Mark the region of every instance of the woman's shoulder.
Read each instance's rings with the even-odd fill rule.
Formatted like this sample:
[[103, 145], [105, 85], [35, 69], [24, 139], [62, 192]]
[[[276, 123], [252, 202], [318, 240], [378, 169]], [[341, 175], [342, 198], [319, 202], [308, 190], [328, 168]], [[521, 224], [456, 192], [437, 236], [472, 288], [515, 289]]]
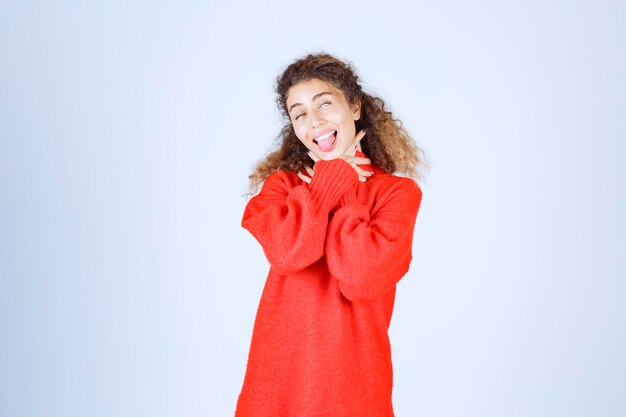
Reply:
[[368, 192], [370, 201], [374, 202], [372, 209], [375, 212], [383, 207], [394, 207], [405, 213], [417, 213], [422, 200], [422, 192], [420, 187], [414, 179], [387, 173], [381, 173], [376, 175], [367, 182], [371, 183]]
[[388, 189], [421, 194], [421, 189], [418, 183], [412, 178], [389, 173], [385, 172], [381, 170], [381, 171], [375, 173], [374, 177], [367, 182], [371, 181], [371, 185], [376, 185], [377, 188]]
[[261, 191], [271, 189], [276, 189], [289, 190], [297, 186], [302, 184], [302, 180], [298, 177], [296, 171], [277, 170], [268, 176], [261, 188]]

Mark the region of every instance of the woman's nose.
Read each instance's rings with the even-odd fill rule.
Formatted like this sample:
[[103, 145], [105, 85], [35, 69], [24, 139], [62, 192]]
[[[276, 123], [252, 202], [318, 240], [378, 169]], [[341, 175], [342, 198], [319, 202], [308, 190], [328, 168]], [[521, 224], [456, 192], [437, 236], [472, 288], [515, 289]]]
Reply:
[[316, 127], [323, 124], [323, 120], [321, 116], [317, 111], [313, 111], [311, 114], [311, 118], [310, 118], [312, 126], [315, 127]]

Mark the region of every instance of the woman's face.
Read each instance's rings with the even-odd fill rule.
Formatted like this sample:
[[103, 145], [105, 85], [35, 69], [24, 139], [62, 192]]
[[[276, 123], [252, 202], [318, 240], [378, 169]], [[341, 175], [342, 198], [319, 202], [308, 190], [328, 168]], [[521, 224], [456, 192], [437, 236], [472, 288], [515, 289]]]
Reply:
[[350, 105], [341, 91], [328, 82], [317, 79], [313, 79], [296, 84], [289, 89], [286, 102], [287, 109], [296, 135], [301, 142], [320, 160], [331, 160], [345, 154], [354, 155], [354, 149], [349, 149], [354, 141], [356, 130], [355, 123], [360, 117], [360, 104]]

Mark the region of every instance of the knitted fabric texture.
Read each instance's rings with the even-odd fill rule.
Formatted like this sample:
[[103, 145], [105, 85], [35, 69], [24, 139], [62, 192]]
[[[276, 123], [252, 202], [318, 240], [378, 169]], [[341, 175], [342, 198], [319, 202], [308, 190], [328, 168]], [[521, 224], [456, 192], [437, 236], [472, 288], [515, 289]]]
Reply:
[[320, 416], [379, 417], [393, 416], [392, 399], [392, 365], [388, 331], [394, 303], [396, 284], [409, 268], [415, 219], [421, 202], [421, 190], [413, 180], [390, 175], [373, 166], [363, 166], [376, 173], [362, 184], [354, 169], [342, 159], [315, 162], [312, 182], [306, 185], [294, 172], [278, 171], [267, 179], [260, 193], [250, 200], [244, 212], [242, 224], [259, 241], [270, 264], [270, 269], [261, 298], [254, 326], [246, 373], [236, 410], [236, 417], [297, 417]]

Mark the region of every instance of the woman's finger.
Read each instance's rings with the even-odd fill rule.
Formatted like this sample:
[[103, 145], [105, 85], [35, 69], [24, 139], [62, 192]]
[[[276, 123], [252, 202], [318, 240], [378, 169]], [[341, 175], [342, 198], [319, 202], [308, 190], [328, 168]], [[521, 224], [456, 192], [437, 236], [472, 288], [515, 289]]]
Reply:
[[301, 173], [302, 172], [297, 172], [297, 175], [300, 179], [308, 184], [310, 184], [311, 180], [311, 178]]
[[371, 161], [370, 159], [365, 157], [347, 156], [343, 156], [342, 158], [348, 162], [352, 164], [361, 165], [371, 165]]
[[351, 144], [346, 150], [344, 154], [344, 156], [353, 156], [359, 148], [359, 143], [361, 139], [365, 136], [365, 130], [360, 130], [355, 136], [352, 143]]
[[305, 166], [305, 168], [310, 177], [313, 177], [314, 173], [314, 169], [308, 166]]
[[352, 145], [355, 145], [360, 142], [360, 140], [364, 137], [366, 133], [365, 130], [361, 130], [356, 134]]
[[357, 173], [361, 176], [366, 177], [366, 178], [371, 176], [375, 173], [374, 172], [365, 170], [357, 166], [354, 167], [354, 168]]

